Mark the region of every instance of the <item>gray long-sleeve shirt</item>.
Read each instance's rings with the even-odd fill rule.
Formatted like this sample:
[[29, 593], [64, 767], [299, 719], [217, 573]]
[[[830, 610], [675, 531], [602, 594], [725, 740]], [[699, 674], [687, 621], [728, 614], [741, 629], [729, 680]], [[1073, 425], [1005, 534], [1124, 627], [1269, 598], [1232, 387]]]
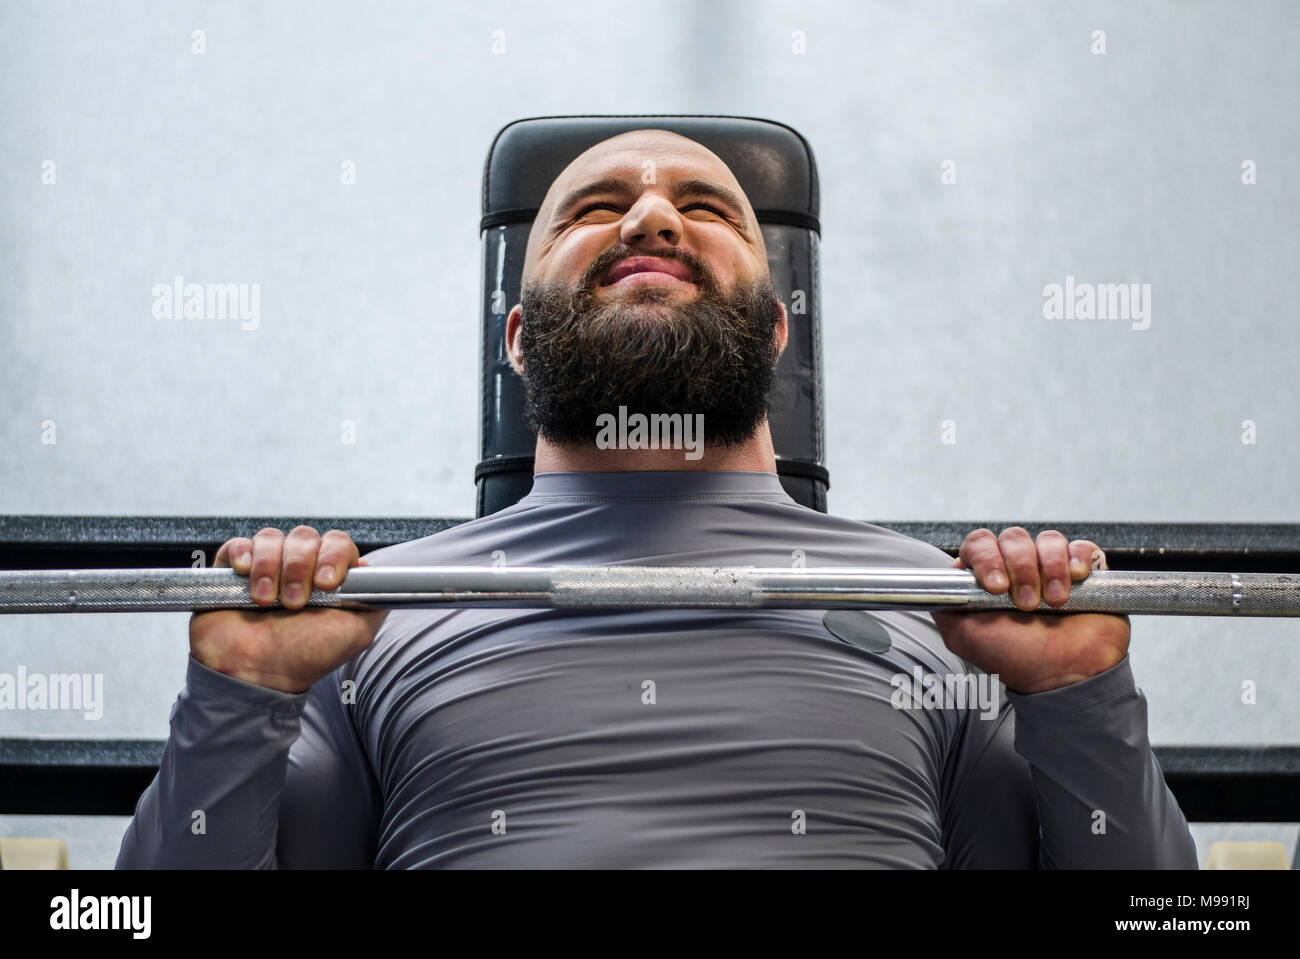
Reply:
[[[1072, 686], [1030, 695], [1014, 695], [947, 650], [929, 614], [915, 611], [857, 612], [876, 637], [856, 644], [837, 639], [814, 610], [495, 610], [392, 610], [369, 648], [298, 695], [247, 684], [190, 660], [158, 775], [143, 795], [123, 840], [117, 866], [297, 867], [1163, 867], [1196, 868], [1195, 844], [1149, 746], [1145, 698], [1135, 686], [1128, 661]], [[801, 507], [786, 495], [774, 473], [704, 472], [540, 473], [530, 494], [511, 508], [434, 535], [369, 553], [371, 565], [950, 566], [946, 553], [897, 532]], [[993, 705], [973, 693], [982, 681], [1000, 696]]]

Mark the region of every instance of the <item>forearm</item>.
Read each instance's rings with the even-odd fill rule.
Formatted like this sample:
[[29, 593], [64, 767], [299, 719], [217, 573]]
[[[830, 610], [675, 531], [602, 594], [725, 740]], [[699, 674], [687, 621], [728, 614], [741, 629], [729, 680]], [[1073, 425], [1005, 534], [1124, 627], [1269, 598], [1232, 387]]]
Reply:
[[1015, 749], [1029, 764], [1040, 828], [1040, 865], [1047, 868], [1197, 868], [1196, 850], [1184, 815], [1166, 785], [1149, 743], [1146, 700], [1135, 686], [1127, 656], [1118, 665], [1083, 682], [1033, 695], [1008, 694], [1016, 713]]
[[250, 685], [213, 672], [191, 658], [185, 687], [172, 710], [169, 734], [157, 776], [144, 793], [124, 837], [116, 867], [196, 867], [275, 868], [278, 821], [290, 750], [298, 738], [306, 694], [292, 695]]

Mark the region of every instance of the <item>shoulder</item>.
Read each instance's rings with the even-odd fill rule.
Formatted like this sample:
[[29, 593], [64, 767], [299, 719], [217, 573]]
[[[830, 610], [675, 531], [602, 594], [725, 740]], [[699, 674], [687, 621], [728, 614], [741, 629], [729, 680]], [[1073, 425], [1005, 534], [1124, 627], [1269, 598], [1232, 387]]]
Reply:
[[371, 566], [416, 566], [458, 564], [475, 565], [490, 565], [493, 560], [492, 554], [520, 527], [520, 521], [516, 518], [517, 506], [488, 516], [469, 520], [420, 538], [383, 547], [363, 555]]
[[954, 558], [936, 546], [888, 527], [832, 514], [824, 514], [799, 506], [800, 513], [796, 519], [809, 543], [805, 560], [807, 566], [839, 565], [894, 567], [952, 568]]
[[868, 531], [868, 535], [879, 544], [882, 549], [898, 555], [908, 561], [903, 565], [913, 565], [923, 567], [934, 567], [951, 568], [955, 559], [943, 550], [927, 542], [886, 527], [865, 523], [861, 523]]

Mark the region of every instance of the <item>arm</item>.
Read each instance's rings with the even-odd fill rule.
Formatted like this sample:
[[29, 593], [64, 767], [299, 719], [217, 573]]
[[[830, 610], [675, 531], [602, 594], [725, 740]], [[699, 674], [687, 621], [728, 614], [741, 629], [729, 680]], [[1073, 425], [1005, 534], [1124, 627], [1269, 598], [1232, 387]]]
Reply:
[[297, 526], [288, 535], [268, 526], [251, 538], [228, 539], [216, 554], [214, 568], [231, 567], [248, 578], [251, 599], [263, 611], [215, 610], [194, 613], [190, 621], [190, 658], [186, 685], [171, 713], [171, 731], [156, 778], [142, 797], [122, 843], [117, 866], [215, 866], [255, 868], [302, 865], [371, 866], [378, 793], [340, 693], [340, 678], [374, 637], [387, 615], [385, 610], [304, 609], [312, 589], [334, 589], [352, 567], [366, 564], [350, 537], [334, 529], [321, 537], [311, 527]]
[[191, 657], [185, 687], [172, 710], [170, 733], [157, 776], [140, 799], [121, 846], [116, 868], [171, 867], [277, 868], [310, 865], [371, 867], [373, 858], [378, 792], [339, 694], [339, 672], [328, 674], [304, 693], [292, 694], [257, 686], [210, 669]]
[[1147, 703], [1134, 681], [1127, 655], [1119, 664], [1080, 683], [1030, 695], [1007, 692], [1016, 713], [1015, 750], [1029, 763], [1041, 832], [1040, 863], [1045, 868], [1198, 868], [1196, 849], [1184, 815], [1167, 786], [1148, 739]]
[[1119, 664], [1084, 681], [1028, 696], [1008, 691], [998, 717], [987, 721], [972, 711], [966, 717], [945, 784], [944, 839], [948, 867], [963, 868], [1197, 868], [1196, 850], [1186, 820], [1168, 789], [1147, 738], [1146, 700], [1135, 686], [1127, 656]]

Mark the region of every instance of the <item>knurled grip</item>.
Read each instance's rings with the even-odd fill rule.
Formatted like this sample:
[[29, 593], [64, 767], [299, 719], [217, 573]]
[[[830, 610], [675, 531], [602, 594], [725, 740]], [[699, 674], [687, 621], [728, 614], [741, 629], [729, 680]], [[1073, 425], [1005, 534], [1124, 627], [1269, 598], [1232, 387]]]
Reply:
[[[1072, 584], [1066, 612], [1103, 612], [1142, 615], [1256, 616], [1300, 616], [1300, 591], [1296, 574], [1191, 572], [1167, 573], [1151, 572], [1097, 571], [1081, 582]], [[979, 591], [961, 608], [965, 611], [1014, 609], [1009, 592], [995, 596]], [[1038, 609], [1045, 611], [1053, 609], [1044, 603]]]
[[[268, 609], [252, 603], [247, 578], [237, 576], [232, 569], [172, 569], [108, 570], [43, 570], [0, 573], [0, 612], [173, 612], [221, 609]], [[347, 599], [334, 592], [317, 590], [312, 593], [312, 605], [327, 607], [346, 605]]]
[[553, 574], [551, 594], [553, 604], [558, 607], [687, 607], [756, 608], [762, 604], [758, 591], [760, 583], [758, 576], [744, 569], [699, 568], [621, 567], [594, 568], [565, 568]]

